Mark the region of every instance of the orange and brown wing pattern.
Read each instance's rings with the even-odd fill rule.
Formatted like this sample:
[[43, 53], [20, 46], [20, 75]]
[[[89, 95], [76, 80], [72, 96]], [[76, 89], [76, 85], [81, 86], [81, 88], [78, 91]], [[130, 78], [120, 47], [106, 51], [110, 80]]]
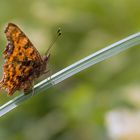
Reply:
[[10, 62], [17, 61], [28, 61], [26, 60], [42, 61], [41, 57], [39, 53], [28, 38], [21, 30], [18, 26], [12, 23], [9, 23], [5, 30], [6, 37], [8, 41], [8, 43], [4, 52], [3, 53], [3, 54], [5, 58], [6, 59]]
[[42, 59], [39, 53], [28, 38], [27, 37], [20, 29], [19, 27], [12, 23], [9, 23], [7, 27], [6, 28], [5, 32], [8, 42], [8, 43], [4, 52], [3, 53], [4, 59], [5, 57], [5, 63], [3, 67], [4, 75], [3, 73], [3, 78], [0, 82], [0, 88], [5, 89], [8, 93], [8, 95], [12, 95], [16, 90], [21, 90], [28, 91], [31, 89], [33, 80], [41, 75], [42, 72], [45, 71], [46, 67], [46, 64]]
[[[32, 80], [30, 79], [29, 78], [29, 72], [30, 74], [33, 69], [31, 66], [25, 67], [27, 66], [22, 65], [22, 63], [5, 63], [4, 66], [3, 71], [4, 69], [4, 75], [2, 81], [0, 83], [1, 88], [5, 89], [8, 93], [8, 95], [12, 95], [16, 90], [24, 89], [22, 90], [27, 89], [28, 91], [31, 87], [32, 86], [30, 81]], [[23, 87], [24, 82], [27, 83], [27, 82], [31, 84], [28, 84], [28, 88], [26, 85], [26, 88], [24, 87], [25, 88], [21, 88], [21, 86]]]

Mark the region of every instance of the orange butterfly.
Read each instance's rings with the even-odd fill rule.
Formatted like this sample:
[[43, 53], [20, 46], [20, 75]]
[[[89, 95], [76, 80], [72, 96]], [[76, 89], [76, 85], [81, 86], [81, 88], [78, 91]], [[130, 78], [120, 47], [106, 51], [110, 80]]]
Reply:
[[[5, 59], [5, 62], [3, 67], [3, 71], [4, 71], [2, 80], [0, 82], [0, 87], [8, 92], [8, 95], [12, 95], [16, 90], [23, 90], [26, 94], [26, 92], [30, 91], [33, 85], [33, 81], [40, 76], [48, 71], [47, 68], [47, 63], [50, 55], [49, 51], [47, 51], [47, 54], [42, 57], [41, 56], [37, 50], [33, 45], [26, 35], [24, 34], [18, 26], [12, 23], [9, 23], [5, 30], [6, 37], [8, 41], [8, 43], [5, 50], [4, 49], [3, 55]], [[59, 36], [61, 33], [58, 34], [58, 35]], [[51, 48], [47, 49], [49, 50]]]

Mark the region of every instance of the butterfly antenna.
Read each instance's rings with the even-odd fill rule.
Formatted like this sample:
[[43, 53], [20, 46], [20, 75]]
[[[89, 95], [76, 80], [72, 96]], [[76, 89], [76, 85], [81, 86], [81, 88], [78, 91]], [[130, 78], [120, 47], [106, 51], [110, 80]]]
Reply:
[[59, 28], [57, 32], [57, 34], [53, 41], [49, 46], [49, 47], [45, 53], [46, 56], [47, 54], [48, 56], [49, 52], [57, 40], [58, 38], [62, 33], [61, 34], [61, 29]]

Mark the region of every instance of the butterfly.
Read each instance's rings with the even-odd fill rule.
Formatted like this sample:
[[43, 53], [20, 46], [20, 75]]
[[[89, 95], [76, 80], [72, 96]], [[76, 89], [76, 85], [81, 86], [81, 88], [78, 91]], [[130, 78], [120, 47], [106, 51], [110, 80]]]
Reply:
[[[1, 81], [0, 82], [0, 88], [5, 90], [8, 94], [9, 95], [13, 95], [13, 93], [17, 90], [23, 90], [25, 94], [26, 93], [32, 89], [33, 85], [35, 79], [48, 72], [47, 64], [50, 56], [49, 49], [50, 51], [51, 45], [45, 55], [42, 57], [29, 39], [20, 28], [16, 25], [12, 23], [8, 23], [8, 24], [5, 30], [5, 34], [8, 42], [6, 47], [3, 53], [3, 56], [5, 60], [5, 62], [3, 66], [3, 77]], [[61, 33], [59, 31], [58, 37]]]

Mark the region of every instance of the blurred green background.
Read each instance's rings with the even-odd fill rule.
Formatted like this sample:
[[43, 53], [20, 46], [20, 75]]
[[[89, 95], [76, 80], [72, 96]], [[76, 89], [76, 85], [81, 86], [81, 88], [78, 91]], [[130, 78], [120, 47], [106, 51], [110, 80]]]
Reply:
[[[139, 62], [140, 58], [140, 47], [134, 47], [120, 54], [83, 71], [48, 90], [30, 99], [11, 112], [0, 118], [0, 140], [54, 140], [123, 140], [128, 138], [119, 137], [112, 134], [113, 127], [115, 127], [115, 124], [111, 123], [108, 114], [113, 111], [118, 110], [121, 115], [121, 111], [130, 112], [135, 116], [135, 113], [139, 112], [140, 103], [140, 66]], [[42, 55], [52, 41], [58, 28], [61, 27], [62, 31], [62, 35], [55, 45], [51, 52], [51, 58], [49, 64], [50, 70], [54, 73], [98, 50], [140, 30], [140, 0], [104, 0], [49, 0], [0, 0], [0, 51], [2, 52], [6, 45], [6, 39], [4, 33], [4, 28], [8, 22], [12, 22], [18, 25], [27, 35], [38, 50]], [[14, 97], [7, 97], [5, 91], [1, 91], [0, 103], [2, 104]], [[1, 78], [2, 76], [2, 66], [4, 62], [1, 54], [0, 57], [0, 66]], [[140, 139], [137, 135], [133, 140]]]

